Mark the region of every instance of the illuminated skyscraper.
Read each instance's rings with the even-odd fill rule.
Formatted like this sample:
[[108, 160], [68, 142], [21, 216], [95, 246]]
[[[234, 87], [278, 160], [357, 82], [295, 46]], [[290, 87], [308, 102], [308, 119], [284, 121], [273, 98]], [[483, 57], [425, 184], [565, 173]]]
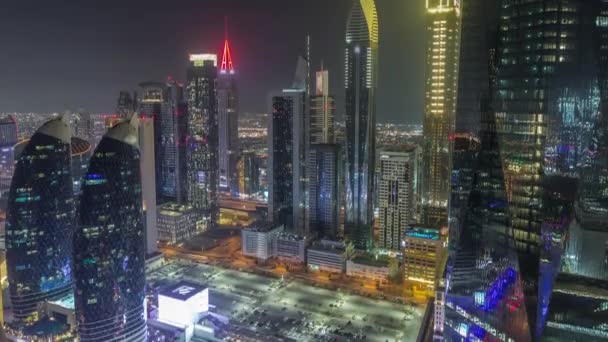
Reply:
[[182, 85], [175, 81], [169, 80], [166, 85], [165, 110], [162, 114], [161, 123], [161, 173], [159, 178], [161, 185], [161, 196], [163, 202], [168, 200], [180, 203], [186, 200], [186, 148], [187, 126], [187, 105], [184, 101], [184, 90]]
[[213, 225], [216, 221], [219, 212], [217, 191], [218, 183], [218, 132], [216, 83], [217, 79], [217, 56], [212, 54], [192, 54], [190, 58], [190, 65], [188, 69], [187, 76], [188, 130], [188, 135], [186, 156], [187, 160], [187, 182], [188, 202], [203, 215], [203, 224]]
[[158, 233], [157, 224], [156, 178], [155, 161], [155, 132], [156, 120], [152, 117], [141, 114], [138, 129], [138, 144], [140, 152], [141, 187], [142, 193], [142, 203], [144, 215], [144, 226], [146, 254], [150, 255], [158, 251], [157, 246]]
[[83, 187], [83, 192], [80, 203], [80, 215], [79, 226], [74, 235], [74, 247], [75, 303], [80, 341], [145, 341], [147, 336], [145, 309], [145, 243], [142, 207], [142, 186], [140, 172], [140, 154], [138, 145], [137, 116], [129, 122], [121, 122], [108, 131], [97, 147], [90, 163]]
[[379, 247], [396, 252], [400, 250], [404, 234], [409, 225], [414, 223], [414, 215], [416, 211], [416, 202], [414, 194], [416, 176], [418, 169], [418, 163], [419, 153], [417, 148], [410, 146], [402, 146], [391, 149], [386, 149], [380, 152], [379, 160], [378, 191], [378, 204], [379, 214], [378, 218], [379, 236]]
[[422, 201], [422, 220], [426, 225], [438, 227], [447, 225], [452, 165], [452, 158], [458, 78], [460, 47], [460, 5], [458, 0], [426, 0], [427, 18], [427, 36], [424, 128], [422, 187], [421, 191]]
[[346, 192], [345, 234], [347, 239], [351, 240], [358, 249], [369, 249], [372, 245], [373, 213], [373, 193], [375, 162], [376, 93], [378, 70], [378, 18], [374, 0], [354, 0], [350, 12], [346, 29], [345, 72], [346, 160], [345, 180]]
[[14, 170], [14, 147], [17, 142], [18, 137], [17, 126], [17, 122], [13, 116], [5, 116], [0, 119], [0, 196], [2, 196], [9, 191]]
[[222, 62], [218, 78], [217, 98], [218, 104], [219, 151], [219, 184], [220, 190], [234, 193], [238, 193], [238, 176], [237, 172], [238, 152], [238, 117], [239, 113], [238, 100], [238, 93], [236, 75], [231, 56], [227, 35], [226, 33]]
[[310, 146], [307, 163], [308, 195], [308, 214], [306, 231], [306, 235], [313, 237], [322, 238], [336, 239], [337, 237], [339, 222], [339, 194], [338, 190], [339, 146], [334, 144], [312, 144]]
[[309, 132], [310, 136], [310, 144], [331, 144], [335, 143], [334, 128], [334, 121], [335, 101], [333, 97], [329, 95], [329, 77], [327, 69], [316, 72], [316, 81], [315, 94], [310, 97], [310, 128]]
[[74, 229], [74, 205], [70, 159], [70, 128], [66, 118], [50, 120], [37, 130], [18, 159], [9, 195], [6, 231], [6, 252], [9, 287], [14, 317], [18, 320], [37, 321], [39, 317], [41, 306], [44, 301], [71, 293], [72, 289], [71, 263], [72, 259], [72, 237]]
[[151, 156], [153, 164], [154, 174], [153, 178], [155, 189], [155, 195], [158, 201], [161, 199], [162, 189], [162, 180], [161, 176], [162, 170], [161, 166], [163, 153], [162, 134], [162, 116], [170, 112], [168, 105], [165, 100], [166, 90], [166, 84], [159, 82], [144, 82], [139, 84], [141, 93], [137, 107], [143, 123], [149, 121], [146, 125], [151, 124], [152, 128], [150, 132], [152, 140], [151, 141], [152, 145]]

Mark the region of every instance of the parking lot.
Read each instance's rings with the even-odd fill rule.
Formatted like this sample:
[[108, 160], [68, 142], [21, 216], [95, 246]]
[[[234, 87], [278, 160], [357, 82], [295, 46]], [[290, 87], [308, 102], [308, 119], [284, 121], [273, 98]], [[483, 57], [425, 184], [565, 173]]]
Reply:
[[420, 326], [424, 308], [368, 298], [337, 291], [328, 290], [307, 285], [295, 280], [283, 280], [265, 277], [244, 272], [228, 270], [213, 266], [180, 260], [176, 261], [148, 274], [148, 282], [154, 286], [161, 286], [181, 280], [185, 280], [207, 284], [210, 289], [210, 302], [213, 312], [229, 317], [231, 325], [237, 330], [245, 329], [253, 332], [262, 340], [268, 337], [291, 339], [299, 341], [360, 340], [379, 341], [415, 341]]

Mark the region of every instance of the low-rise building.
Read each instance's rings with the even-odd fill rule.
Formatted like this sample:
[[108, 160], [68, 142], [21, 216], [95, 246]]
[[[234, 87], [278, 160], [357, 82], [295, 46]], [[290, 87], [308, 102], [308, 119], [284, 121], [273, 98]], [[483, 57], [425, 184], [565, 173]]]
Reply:
[[306, 240], [304, 237], [286, 232], [282, 232], [277, 238], [276, 248], [275, 255], [279, 260], [291, 263], [295, 263], [302, 264], [306, 262], [305, 256]]
[[197, 221], [198, 215], [192, 206], [173, 203], [167, 203], [160, 206], [158, 210], [157, 220], [158, 234], [159, 240], [172, 245], [181, 243], [198, 233], [197, 228]]
[[263, 261], [273, 257], [276, 250], [276, 244], [278, 236], [284, 229], [284, 225], [277, 225], [266, 222], [256, 222], [242, 230], [242, 238], [241, 242], [242, 246], [242, 253], [244, 256], [253, 257]]
[[343, 243], [333, 241], [323, 240], [307, 249], [307, 264], [308, 268], [314, 271], [323, 271], [333, 273], [343, 273], [345, 265], [344, 257], [345, 247]]
[[435, 229], [416, 226], [410, 226], [405, 233], [403, 258], [404, 266], [404, 278], [406, 282], [415, 286], [417, 290], [428, 292], [429, 297], [433, 297], [436, 286], [440, 277], [447, 258], [447, 229]]
[[386, 257], [382, 257], [365, 254], [354, 257], [353, 259], [346, 261], [346, 275], [361, 278], [377, 282], [381, 284], [384, 284], [388, 282], [389, 270], [389, 259]]

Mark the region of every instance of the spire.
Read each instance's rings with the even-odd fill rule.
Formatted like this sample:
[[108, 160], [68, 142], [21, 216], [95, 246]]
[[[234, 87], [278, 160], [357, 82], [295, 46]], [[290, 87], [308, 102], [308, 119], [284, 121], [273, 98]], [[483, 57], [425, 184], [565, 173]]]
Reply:
[[220, 72], [221, 70], [221, 73], [225, 73], [229, 72], [231, 74], [235, 73], [234, 72], [234, 67], [232, 62], [229, 44], [228, 39], [228, 19], [229, 18], [225, 17], [225, 41], [222, 60]]

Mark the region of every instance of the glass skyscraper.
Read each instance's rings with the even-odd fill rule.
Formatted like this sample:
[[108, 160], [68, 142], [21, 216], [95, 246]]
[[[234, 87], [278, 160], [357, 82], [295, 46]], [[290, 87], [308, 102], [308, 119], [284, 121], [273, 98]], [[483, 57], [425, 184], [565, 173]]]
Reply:
[[218, 178], [218, 130], [216, 80], [217, 82], [217, 56], [210, 54], [190, 55], [190, 65], [187, 72], [187, 82], [186, 87], [187, 91], [188, 117], [188, 135], [186, 156], [187, 160], [187, 200], [195, 209], [201, 213], [206, 224], [215, 224], [219, 213], [217, 187], [219, 183]]
[[460, 50], [460, 30], [461, 16], [459, 0], [427, 0], [426, 4], [427, 18], [427, 42], [425, 80], [425, 101], [423, 133], [424, 140], [423, 149], [422, 184], [421, 190], [422, 202], [422, 220], [425, 225], [435, 227], [447, 226], [448, 220], [448, 206], [450, 194], [450, 184], [452, 168], [452, 156], [455, 124], [456, 102], [458, 91], [458, 74]]
[[378, 63], [379, 24], [374, 0], [354, 0], [352, 5], [347, 24], [346, 33], [345, 62], [346, 155], [345, 182], [346, 192], [345, 215], [345, 235], [347, 239], [353, 242], [356, 248], [365, 250], [372, 247], [373, 212], [373, 193], [375, 162], [376, 87], [377, 89]]
[[85, 177], [80, 204], [79, 226], [74, 235], [74, 247], [75, 303], [80, 341], [145, 341], [147, 333], [145, 311], [145, 252], [144, 229], [142, 206], [142, 188], [140, 170], [140, 157], [136, 122], [122, 122], [110, 129], [98, 145], [90, 161], [88, 171]]
[[70, 158], [71, 151], [70, 140], [70, 128], [67, 122], [68, 118], [49, 120], [34, 134], [17, 161], [9, 195], [6, 231], [6, 252], [9, 287], [14, 317], [18, 320], [30, 322], [39, 320], [41, 305], [44, 301], [71, 293], [72, 289], [72, 275], [71, 271], [73, 226], [75, 213]]

